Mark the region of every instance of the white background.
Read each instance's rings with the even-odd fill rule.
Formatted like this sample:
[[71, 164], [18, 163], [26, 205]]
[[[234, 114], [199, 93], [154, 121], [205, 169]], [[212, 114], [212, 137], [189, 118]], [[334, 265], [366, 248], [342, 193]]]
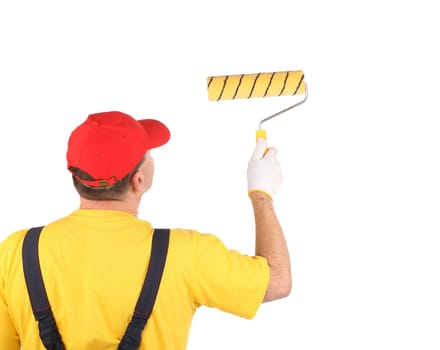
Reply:
[[93, 112], [119, 110], [140, 118], [158, 118], [168, 125], [173, 135], [168, 145], [155, 151], [156, 175], [153, 188], [146, 196], [139, 215], [159, 227], [183, 227], [216, 234], [230, 247], [252, 255], [254, 244], [252, 212], [246, 189], [246, 167], [255, 143], [255, 131], [261, 119], [291, 104], [294, 98], [275, 98], [238, 101], [208, 102], [205, 78], [212, 75], [304, 70], [310, 98], [301, 106], [265, 124], [269, 145], [278, 148], [285, 180], [274, 202], [288, 240], [293, 268], [293, 292], [288, 298], [263, 305], [252, 322], [208, 308], [200, 308], [195, 317], [187, 349], [358, 349], [440, 349], [440, 221], [440, 135], [439, 108], [440, 56], [438, 52], [439, 21], [436, 1], [248, 1], [98, 1], [3, 1], [0, 6], [0, 136], [2, 213], [0, 223], [1, 239], [19, 229], [47, 223], [69, 213], [79, 205], [65, 163], [66, 143], [71, 130]]

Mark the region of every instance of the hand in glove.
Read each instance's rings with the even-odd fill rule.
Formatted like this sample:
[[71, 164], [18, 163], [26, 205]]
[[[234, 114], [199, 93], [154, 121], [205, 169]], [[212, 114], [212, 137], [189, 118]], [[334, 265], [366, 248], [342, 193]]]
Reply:
[[257, 191], [265, 193], [271, 198], [275, 192], [279, 189], [283, 181], [283, 174], [279, 163], [276, 157], [277, 153], [277, 149], [272, 147], [268, 149], [267, 148], [266, 140], [262, 138], [258, 138], [256, 146], [251, 158], [250, 159], [248, 165], [247, 173], [248, 193]]

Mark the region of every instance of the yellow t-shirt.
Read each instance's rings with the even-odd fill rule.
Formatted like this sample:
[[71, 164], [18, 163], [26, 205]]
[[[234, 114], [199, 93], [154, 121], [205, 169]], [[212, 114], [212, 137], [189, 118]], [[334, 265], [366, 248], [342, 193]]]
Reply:
[[[68, 216], [45, 226], [41, 234], [39, 245], [39, 255], [43, 277], [52, 310], [66, 349], [115, 350], [130, 321], [145, 277], [149, 259], [153, 229], [151, 224], [124, 212], [104, 210], [76, 210]], [[243, 255], [236, 251], [227, 249], [216, 236], [183, 229], [172, 229], [166, 263], [153, 312], [142, 334], [141, 349], [185, 350], [193, 316], [198, 307], [204, 305], [250, 319], [254, 317], [263, 299], [269, 280], [269, 270], [266, 258]], [[0, 349], [15, 350], [45, 350], [39, 337], [37, 322], [34, 318], [26, 288], [22, 265], [22, 243], [27, 229], [16, 232], [5, 239], [0, 245]]]

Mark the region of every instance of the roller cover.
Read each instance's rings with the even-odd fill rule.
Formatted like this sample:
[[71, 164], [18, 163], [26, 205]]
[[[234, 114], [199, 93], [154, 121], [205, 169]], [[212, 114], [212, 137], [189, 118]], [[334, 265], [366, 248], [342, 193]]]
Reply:
[[213, 76], [207, 78], [208, 88], [208, 98], [210, 101], [229, 100], [247, 98], [259, 98], [281, 96], [288, 96], [305, 93], [306, 88], [305, 84], [303, 71], [298, 70], [296, 71], [291, 71], [235, 75]]

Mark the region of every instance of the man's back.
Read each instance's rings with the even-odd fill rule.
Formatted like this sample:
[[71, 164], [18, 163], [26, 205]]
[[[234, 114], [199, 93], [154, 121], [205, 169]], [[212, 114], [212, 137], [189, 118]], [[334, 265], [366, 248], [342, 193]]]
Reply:
[[[85, 209], [75, 211], [67, 217], [46, 226], [41, 235], [39, 248], [42, 273], [54, 316], [67, 349], [116, 349], [132, 316], [148, 266], [153, 228], [150, 224], [122, 211]], [[267, 263], [264, 258], [249, 257], [227, 249], [216, 237], [187, 230], [172, 230], [164, 273], [153, 312], [142, 335], [141, 349], [185, 349], [194, 311], [201, 305], [208, 305], [249, 319], [254, 316], [264, 296], [269, 278]], [[0, 289], [1, 301], [5, 301], [7, 311], [0, 307], [0, 319], [11, 339], [9, 350], [19, 349], [20, 339], [23, 350], [44, 349], [39, 338], [37, 324], [32, 313], [22, 271], [21, 252], [22, 241], [27, 230], [22, 230], [9, 237], [0, 247], [2, 285]]]

